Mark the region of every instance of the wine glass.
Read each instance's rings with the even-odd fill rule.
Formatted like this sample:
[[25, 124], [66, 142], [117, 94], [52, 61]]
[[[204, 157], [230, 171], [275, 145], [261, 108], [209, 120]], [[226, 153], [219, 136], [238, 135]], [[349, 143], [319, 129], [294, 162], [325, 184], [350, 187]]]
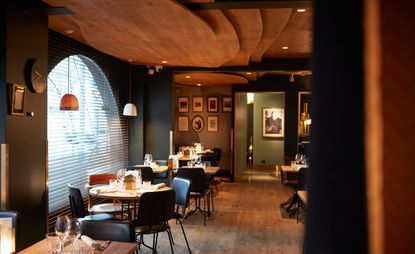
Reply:
[[75, 245], [75, 243], [79, 238], [81, 235], [80, 222], [75, 218], [69, 218], [66, 220], [65, 237], [65, 238], [69, 240]]
[[58, 216], [56, 220], [55, 227], [55, 232], [59, 239], [60, 244], [59, 245], [59, 250], [60, 254], [62, 252], [64, 243], [66, 239], [65, 230], [66, 232], [66, 223], [68, 219], [68, 216]]
[[197, 155], [196, 154], [192, 154], [191, 159], [192, 166], [196, 166], [195, 165], [197, 161]]
[[300, 159], [301, 155], [300, 154], [296, 154], [295, 157], [295, 162], [296, 164], [300, 164]]
[[201, 155], [196, 155], [197, 164], [200, 165], [201, 165]]

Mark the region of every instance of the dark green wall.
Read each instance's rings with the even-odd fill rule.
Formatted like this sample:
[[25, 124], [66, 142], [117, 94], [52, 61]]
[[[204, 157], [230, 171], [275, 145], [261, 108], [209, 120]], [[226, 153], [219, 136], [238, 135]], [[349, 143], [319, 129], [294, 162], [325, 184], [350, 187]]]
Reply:
[[233, 93], [236, 92], [285, 92], [285, 129], [284, 146], [285, 156], [294, 156], [297, 152], [297, 132], [298, 128], [297, 124], [298, 118], [298, 93], [301, 91], [309, 91], [310, 76], [305, 76], [301, 77], [298, 75], [295, 76], [295, 82], [289, 82], [289, 75], [266, 75], [256, 81], [246, 85], [233, 85]]
[[7, 12], [6, 3], [3, 1], [1, 1], [0, 6], [0, 144], [5, 143], [5, 126], [7, 110], [7, 103], [6, 105], [7, 98], [6, 93], [7, 95], [6, 82], [6, 46], [7, 24]]
[[143, 161], [144, 147], [145, 140], [144, 139], [144, 128], [143, 124], [144, 110], [143, 112], [144, 104], [144, 87], [147, 73], [147, 69], [143, 67], [138, 66], [133, 66], [132, 70], [131, 95], [132, 101], [137, 108], [137, 117], [130, 117], [129, 121], [130, 131], [129, 137], [130, 153], [130, 164], [134, 165], [137, 164], [141, 164]]
[[[47, 129], [46, 106], [47, 98], [46, 91], [41, 94], [36, 94], [27, 90], [26, 95], [25, 112], [34, 112], [34, 117], [6, 115], [6, 124], [5, 139], [9, 146], [9, 209], [16, 210], [21, 214], [17, 248], [19, 250], [43, 238], [46, 231], [46, 155]], [[6, 82], [11, 83], [25, 84], [24, 75], [24, 66], [28, 59], [35, 58], [43, 64], [41, 70], [46, 76], [48, 57], [48, 18], [44, 16], [39, 16], [10, 7], [7, 14], [7, 45]], [[6, 87], [2, 82], [1, 87], [3, 94]], [[2, 101], [2, 108], [6, 102]]]
[[173, 72], [164, 69], [162, 72], [151, 75], [146, 75], [147, 77], [144, 90], [144, 125], [145, 123], [144, 132], [145, 142], [144, 146], [145, 148], [144, 153], [151, 153], [154, 159], [168, 159], [169, 151], [169, 140], [170, 136], [169, 131], [173, 129], [173, 107], [172, 101], [173, 95]]

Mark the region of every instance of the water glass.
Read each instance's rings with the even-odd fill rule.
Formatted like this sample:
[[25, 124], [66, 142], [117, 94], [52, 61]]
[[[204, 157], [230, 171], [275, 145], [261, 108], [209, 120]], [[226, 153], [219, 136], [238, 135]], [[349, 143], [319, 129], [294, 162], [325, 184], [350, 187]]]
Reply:
[[117, 187], [117, 181], [114, 179], [110, 179], [109, 182], [109, 188], [112, 189], [116, 189]]
[[46, 234], [46, 238], [48, 249], [48, 253], [51, 254], [58, 254], [60, 250], [60, 239], [55, 232], [51, 232], [51, 233]]

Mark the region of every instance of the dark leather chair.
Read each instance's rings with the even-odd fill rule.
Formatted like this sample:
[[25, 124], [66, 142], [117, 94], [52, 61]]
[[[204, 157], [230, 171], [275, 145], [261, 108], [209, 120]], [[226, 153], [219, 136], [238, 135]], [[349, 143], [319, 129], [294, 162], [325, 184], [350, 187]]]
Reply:
[[153, 171], [151, 167], [147, 166], [126, 166], [127, 170], [140, 170], [141, 172], [142, 181], [151, 181], [153, 184], [153, 179], [154, 179], [153, 175]]
[[97, 214], [87, 215], [84, 204], [84, 201], [81, 194], [80, 189], [75, 187], [70, 184], [68, 184], [69, 194], [69, 199], [71, 208], [72, 216], [76, 218], [80, 219], [80, 221], [85, 220], [119, 220], [118, 218], [110, 214], [105, 213], [101, 213]]
[[[137, 219], [132, 221], [135, 226], [135, 230], [137, 242], [139, 249], [141, 244], [153, 250], [153, 253], [157, 253], [157, 240], [159, 232], [167, 232], [172, 253], [174, 253], [173, 246], [173, 242], [168, 221], [174, 218], [175, 194], [174, 190], [170, 189], [165, 191], [149, 192], [143, 193], [139, 201], [137, 216]], [[151, 246], [145, 245], [143, 236], [146, 234], [153, 234], [153, 245]]]
[[13, 231], [15, 242], [12, 244], [14, 244], [11, 249], [11, 250], [13, 254], [17, 245], [17, 241], [18, 237], [17, 238], [19, 228], [18, 226], [19, 222], [19, 218], [20, 216], [18, 212], [9, 210], [0, 210], [0, 218], [10, 218], [11, 220], [12, 228], [14, 229]]
[[214, 148], [211, 150], [213, 150], [215, 154], [216, 166], [219, 166], [220, 164], [221, 155], [222, 149], [220, 148]]
[[[186, 234], [185, 233], [181, 220], [185, 215], [185, 211], [188, 206], [189, 202], [190, 188], [190, 180], [181, 178], [179, 177], [175, 177], [172, 182], [172, 188], [175, 192], [175, 199], [176, 207], [174, 215], [174, 217], [180, 224], [189, 253], [191, 253]], [[182, 209], [182, 213], [179, 213], [179, 208], [181, 207]]]
[[86, 235], [91, 238], [95, 240], [108, 240], [122, 242], [129, 242], [133, 243], [136, 241], [135, 237], [135, 233], [134, 226], [131, 222], [127, 221], [101, 221], [83, 220], [80, 226], [82, 235]]
[[[206, 225], [206, 220], [210, 215], [210, 205], [211, 191], [203, 168], [179, 168], [177, 173], [177, 177], [178, 177], [190, 180], [191, 184], [190, 185], [190, 195], [194, 197], [196, 206], [195, 210], [189, 212], [188, 215], [192, 214], [196, 211], [200, 211], [204, 217], [204, 225]], [[202, 209], [200, 205], [202, 197], [204, 202], [204, 208]], [[207, 211], [206, 208], [206, 203], [207, 205]]]
[[[153, 173], [153, 181], [155, 184], [163, 182], [167, 184], [169, 179], [169, 174], [167, 170], [166, 172], [158, 173]], [[166, 160], [153, 160], [157, 165], [162, 166], [168, 166], [168, 161]]]

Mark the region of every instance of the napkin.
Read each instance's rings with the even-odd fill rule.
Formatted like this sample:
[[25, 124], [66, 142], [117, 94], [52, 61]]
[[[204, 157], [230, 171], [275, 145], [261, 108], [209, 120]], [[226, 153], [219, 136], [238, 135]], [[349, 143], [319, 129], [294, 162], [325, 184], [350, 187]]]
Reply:
[[101, 243], [95, 241], [91, 238], [85, 235], [82, 235], [81, 238], [82, 242], [83, 241], [89, 246], [94, 249], [104, 250], [110, 243], [110, 241], [106, 241]]
[[157, 190], [158, 189], [162, 188], [167, 185], [164, 183], [160, 183], [158, 184], [153, 185], [153, 189]]

